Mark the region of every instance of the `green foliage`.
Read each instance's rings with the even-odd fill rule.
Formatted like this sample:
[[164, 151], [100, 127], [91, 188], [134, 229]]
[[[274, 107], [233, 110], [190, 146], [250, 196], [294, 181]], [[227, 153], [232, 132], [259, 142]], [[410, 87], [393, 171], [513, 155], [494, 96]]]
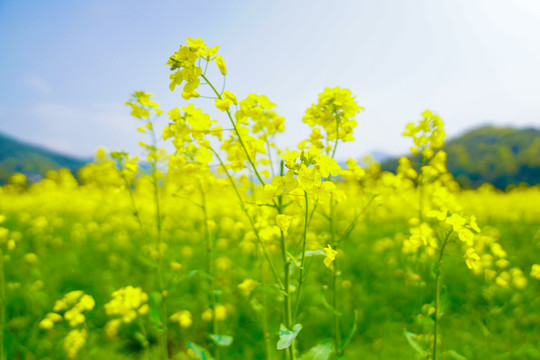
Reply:
[[213, 360], [213, 358], [207, 350], [191, 342], [188, 342], [188, 346], [193, 352], [197, 357], [198, 359], [203, 360]]
[[231, 345], [233, 341], [233, 336], [221, 335], [210, 334], [209, 336], [211, 340], [215, 342], [218, 346], [222, 346], [226, 347]]
[[324, 341], [319, 343], [315, 346], [311, 348], [308, 352], [301, 357], [301, 360], [327, 360], [333, 352], [333, 345], [331, 341]]
[[285, 325], [281, 324], [279, 335], [280, 333], [280, 338], [278, 342], [277, 347], [278, 350], [282, 350], [288, 348], [296, 337], [302, 328], [302, 324], [298, 324], [294, 325], [292, 330], [286, 329]]

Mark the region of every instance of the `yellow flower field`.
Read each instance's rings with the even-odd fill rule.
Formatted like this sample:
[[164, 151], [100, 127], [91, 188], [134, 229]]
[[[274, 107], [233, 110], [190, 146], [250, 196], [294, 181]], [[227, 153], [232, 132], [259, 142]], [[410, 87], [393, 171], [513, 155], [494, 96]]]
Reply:
[[[326, 88], [305, 112], [306, 134], [299, 134], [297, 149], [280, 148], [279, 141], [287, 123], [267, 96], [252, 94], [241, 100], [226, 85], [227, 66], [217, 47], [209, 47], [200, 39], [190, 39], [163, 62], [171, 69], [170, 89], [186, 100], [208, 96], [207, 106], [223, 115], [217, 120], [190, 102], [164, 112], [150, 94], [137, 90], [126, 104], [142, 136], [138, 140], [146, 156], [140, 159], [122, 151], [99, 150], [93, 163], [82, 168], [76, 177], [67, 170], [50, 171], [40, 183], [28, 184], [23, 174], [13, 174], [10, 184], [0, 187], [0, 315], [2, 359], [496, 359], [540, 359], [540, 187], [519, 186], [504, 192], [486, 184], [475, 190], [460, 188], [446, 168], [444, 120], [429, 109], [421, 113], [417, 123], [404, 124], [404, 136], [411, 138], [411, 153], [421, 156], [418, 164], [403, 156], [395, 173], [381, 171], [377, 163], [358, 164], [353, 158], [342, 164], [336, 161], [342, 142], [355, 141], [353, 131], [362, 115], [361, 101], [345, 88]], [[175, 153], [166, 152], [164, 143], [172, 144]]]

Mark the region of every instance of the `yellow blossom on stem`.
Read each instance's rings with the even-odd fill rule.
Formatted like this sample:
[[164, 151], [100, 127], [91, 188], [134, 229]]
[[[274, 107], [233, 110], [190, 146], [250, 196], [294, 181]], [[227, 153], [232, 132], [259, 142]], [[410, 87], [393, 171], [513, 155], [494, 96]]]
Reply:
[[337, 254], [337, 251], [332, 249], [331, 245], [329, 244], [328, 243], [327, 248], [323, 249], [324, 252], [326, 256], [324, 260], [324, 265], [329, 268], [331, 263], [334, 261]]
[[282, 214], [278, 214], [276, 217], [276, 222], [279, 228], [284, 232], [286, 232], [288, 229], [291, 223], [292, 217], [287, 215]]

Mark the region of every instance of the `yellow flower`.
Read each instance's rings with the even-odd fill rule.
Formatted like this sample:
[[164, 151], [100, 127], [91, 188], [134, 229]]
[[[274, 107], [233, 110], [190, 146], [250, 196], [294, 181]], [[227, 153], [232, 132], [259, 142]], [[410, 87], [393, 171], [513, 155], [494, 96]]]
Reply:
[[172, 322], [176, 322], [182, 328], [187, 328], [191, 326], [193, 322], [192, 320], [192, 316], [190, 312], [186, 310], [182, 310], [175, 313], [168, 318]]
[[253, 290], [257, 287], [259, 283], [255, 280], [249, 278], [247, 279], [246, 279], [241, 283], [237, 286], [241, 293], [245, 296], [249, 296]]
[[315, 161], [317, 161], [317, 165], [321, 174], [323, 178], [327, 178], [331, 175], [335, 177], [339, 175], [341, 168], [338, 164], [336, 160], [326, 155], [322, 155]]
[[290, 169], [294, 169], [296, 160], [300, 154], [300, 152], [296, 151], [292, 150], [294, 151], [289, 151], [286, 153], [280, 156], [284, 161], [285, 162], [285, 166]]
[[540, 265], [538, 264], [533, 264], [531, 269], [530, 276], [536, 279], [540, 280]]
[[218, 56], [215, 61], [219, 69], [222, 74], [222, 75], [226, 75], [227, 73], [226, 65], [224, 61], [221, 56]]
[[468, 248], [465, 255], [464, 256], [467, 267], [472, 270], [477, 270], [480, 265], [480, 261], [479, 263], [480, 258], [476, 252], [474, 248]]
[[282, 214], [278, 214], [276, 217], [276, 222], [279, 228], [284, 232], [286, 232], [290, 226], [292, 217], [287, 215]]
[[335, 256], [337, 255], [337, 251], [332, 249], [331, 245], [329, 244], [328, 243], [327, 248], [323, 249], [324, 252], [326, 256], [324, 260], [324, 262], [325, 266], [329, 268], [331, 263], [335, 260]]
[[215, 307], [215, 312], [214, 310], [215, 317], [217, 321], [224, 321], [226, 318], [227, 314], [227, 310], [225, 306], [220, 304]]
[[56, 313], [51, 312], [47, 314], [45, 318], [39, 323], [39, 327], [42, 329], [47, 330], [52, 328], [56, 322], [60, 322], [63, 320], [62, 316]]
[[146, 305], [148, 299], [148, 295], [142, 291], [140, 287], [135, 288], [132, 286], [128, 286], [112, 292], [112, 300], [107, 303], [104, 307], [107, 315], [112, 316], [119, 315], [124, 323], [129, 323], [137, 317], [138, 312], [140, 316], [146, 314], [148, 309]]
[[228, 100], [229, 101], [233, 104], [236, 105], [238, 105], [238, 101], [237, 98], [231, 91], [227, 90], [225, 92], [224, 90], [223, 96], [222, 96], [224, 100]]
[[86, 342], [87, 336], [87, 332], [85, 328], [80, 330], [74, 329], [69, 332], [64, 339], [63, 346], [67, 356], [70, 359], [75, 359], [80, 349]]
[[215, 100], [215, 107], [224, 112], [227, 111], [232, 103], [232, 102], [228, 100], [216, 99]]

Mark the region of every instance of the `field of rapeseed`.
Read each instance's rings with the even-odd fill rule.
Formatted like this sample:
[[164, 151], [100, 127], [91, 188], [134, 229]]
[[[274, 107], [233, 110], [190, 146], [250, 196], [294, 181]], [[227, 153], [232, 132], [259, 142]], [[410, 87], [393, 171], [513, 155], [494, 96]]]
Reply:
[[[275, 112], [276, 105], [265, 96], [252, 94], [240, 101], [225, 85], [226, 65], [216, 47], [209, 47], [200, 39], [189, 39], [166, 61], [172, 72], [170, 89], [185, 98], [208, 97], [208, 106], [221, 110], [223, 116], [215, 120], [192, 103], [164, 112], [148, 93], [136, 92], [126, 104], [138, 123], [145, 160], [120, 151], [99, 151], [94, 162], [82, 168], [76, 178], [68, 171], [50, 171], [40, 183], [28, 185], [23, 174], [14, 174], [9, 184], [0, 188], [0, 359], [510, 359], [540, 359], [540, 188], [520, 186], [503, 192], [486, 185], [474, 190], [460, 189], [446, 168], [443, 121], [433, 111], [423, 111], [418, 122], [406, 125], [403, 135], [411, 138], [411, 152], [422, 156], [418, 165], [402, 157], [395, 173], [383, 172], [375, 162], [362, 167], [350, 158], [343, 167], [335, 159], [343, 142], [354, 141], [353, 130], [363, 109], [348, 89], [326, 88], [302, 119], [312, 130], [299, 136], [297, 149], [279, 148], [279, 134], [285, 130], [285, 119]], [[162, 149], [168, 141], [176, 151], [171, 154]]]

